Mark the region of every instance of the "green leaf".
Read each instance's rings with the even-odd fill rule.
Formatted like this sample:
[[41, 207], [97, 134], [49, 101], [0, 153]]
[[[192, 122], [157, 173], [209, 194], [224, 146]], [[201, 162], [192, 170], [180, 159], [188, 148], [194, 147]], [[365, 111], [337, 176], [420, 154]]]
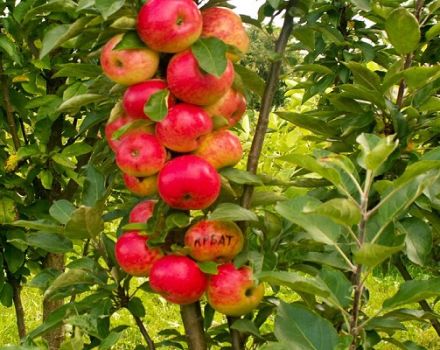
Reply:
[[75, 156], [75, 157], [89, 153], [93, 150], [93, 147], [88, 144], [84, 143], [75, 143], [68, 146], [63, 149], [61, 154], [62, 154], [67, 157], [70, 157]]
[[12, 306], [13, 298], [13, 289], [10, 283], [5, 283], [3, 287], [0, 292], [0, 302], [3, 306], [7, 307], [11, 307]]
[[225, 177], [230, 181], [239, 184], [246, 184], [256, 186], [263, 185], [262, 181], [258, 176], [247, 171], [234, 168], [226, 168], [221, 170], [220, 174]]
[[63, 227], [44, 220], [26, 221], [28, 220], [18, 220], [11, 223], [11, 225], [28, 229], [33, 230], [62, 234], [64, 231]]
[[386, 299], [383, 304], [383, 308], [389, 309], [398, 307], [420, 301], [421, 300], [428, 299], [432, 297], [436, 297], [440, 295], [440, 278], [434, 278], [427, 280], [417, 280], [407, 281], [401, 284], [397, 293], [390, 298]]
[[152, 94], [144, 106], [144, 113], [152, 120], [156, 122], [160, 122], [167, 116], [168, 112], [168, 107], [169, 89], [164, 89], [156, 92]]
[[317, 314], [311, 311], [304, 306], [299, 304], [288, 304], [281, 301], [275, 321], [275, 334], [277, 339], [291, 349], [312, 350], [327, 350], [335, 348], [339, 341], [338, 334], [330, 322]]
[[13, 222], [17, 219], [18, 215], [18, 213], [16, 207], [15, 202], [13, 199], [6, 197], [3, 196], [0, 200], [0, 224], [8, 224]]
[[301, 113], [289, 112], [275, 112], [279, 117], [293, 124], [311, 131], [317, 134], [329, 136], [334, 136], [338, 134], [338, 131], [334, 129], [326, 127], [325, 123], [317, 114], [312, 112]]
[[313, 197], [301, 196], [288, 201], [280, 202], [276, 205], [275, 210], [282, 216], [288, 220], [303, 228], [313, 240], [330, 245], [334, 245], [337, 241], [337, 240], [345, 231], [344, 227], [335, 223], [335, 222], [328, 217], [312, 213], [321, 203]]
[[103, 18], [106, 19], [123, 7], [125, 0], [95, 0], [95, 5], [96, 9], [100, 12]]
[[139, 37], [136, 31], [128, 31], [130, 32], [126, 32], [121, 40], [113, 49], [114, 50], [122, 50], [139, 49], [146, 48], [146, 46]]
[[318, 276], [327, 286], [331, 292], [331, 296], [327, 298], [332, 300], [335, 305], [342, 308], [346, 308], [350, 305], [351, 299], [352, 285], [343, 272], [335, 269], [325, 267], [321, 269], [321, 270]]
[[263, 96], [265, 87], [265, 83], [263, 79], [254, 71], [249, 69], [242, 65], [236, 64], [234, 66], [236, 75], [237, 74], [240, 76], [246, 88], [261, 97]]
[[24, 253], [15, 247], [11, 245], [7, 244], [6, 246], [5, 244], [3, 255], [7, 265], [8, 270], [12, 273], [16, 273], [19, 269], [24, 263], [25, 258]]
[[200, 39], [193, 44], [191, 49], [198, 63], [202, 70], [209, 74], [219, 77], [224, 73], [227, 67], [228, 62], [226, 56], [227, 46], [224, 42], [217, 38], [213, 37], [209, 37]]
[[223, 203], [218, 205], [216, 209], [211, 213], [209, 215], [209, 219], [212, 220], [239, 221], [258, 221], [258, 218], [255, 213], [240, 206], [236, 204], [228, 203]]
[[74, 169], [76, 168], [76, 164], [69, 159], [64, 155], [60, 153], [57, 153], [52, 155], [52, 160], [56, 162], [58, 164], [62, 166], [67, 168]]
[[279, 271], [263, 271], [255, 274], [255, 278], [260, 281], [269, 283], [272, 285], [281, 286], [285, 286], [296, 292], [301, 292], [322, 297], [328, 297], [330, 293], [326, 285], [320, 280], [313, 277], [305, 277], [300, 274], [295, 272]]
[[294, 67], [294, 71], [305, 71], [319, 73], [326, 75], [333, 75], [334, 73], [331, 69], [325, 66], [318, 64], [301, 64], [303, 65], [298, 65]]
[[75, 210], [76, 209], [74, 205], [70, 202], [66, 200], [58, 200], [53, 203], [49, 210], [50, 215], [55, 219], [62, 224], [66, 224], [70, 219], [72, 214]]
[[93, 336], [99, 339], [101, 339], [98, 328], [98, 315], [87, 314], [83, 314], [81, 315], [77, 315], [71, 316], [65, 320], [65, 323], [69, 324], [73, 326], [78, 327], [88, 334]]
[[83, 188], [82, 199], [83, 204], [89, 207], [95, 207], [98, 202], [104, 197], [106, 192], [105, 183], [105, 176], [93, 166], [89, 165], [87, 168], [87, 173]]
[[106, 97], [102, 95], [98, 94], [88, 93], [90, 94], [85, 94], [77, 95], [65, 101], [59, 106], [57, 111], [60, 112], [64, 112], [68, 111], [71, 112], [75, 112], [81, 108], [82, 107], [92, 103], [96, 103], [101, 101], [105, 99]]
[[34, 288], [38, 288], [44, 290], [46, 290], [52, 283], [61, 273], [59, 270], [53, 269], [48, 269], [46, 268], [37, 274], [27, 285], [29, 287]]
[[123, 333], [123, 331], [118, 332], [114, 331], [111, 331], [109, 335], [101, 342], [98, 349], [101, 350], [108, 350], [112, 348], [118, 341], [122, 335]]
[[385, 28], [390, 42], [399, 54], [407, 54], [412, 52], [417, 49], [421, 36], [419, 24], [415, 16], [405, 8], [399, 7], [392, 11], [385, 22]]
[[145, 317], [146, 313], [146, 312], [141, 299], [137, 297], [133, 297], [135, 298], [131, 298], [127, 306], [128, 310], [135, 316], [142, 318]]
[[53, 180], [53, 175], [51, 171], [47, 169], [43, 169], [38, 175], [38, 177], [41, 181], [42, 186], [46, 189], [49, 190], [53, 189], [52, 188]]
[[21, 65], [22, 61], [22, 58], [20, 54], [16, 44], [8, 37], [6, 35], [2, 35], [0, 38], [0, 50], [4, 52], [9, 56], [11, 60]]
[[199, 262], [197, 263], [200, 269], [203, 273], [208, 274], [214, 275], [218, 274], [218, 265], [216, 262], [212, 261], [208, 261], [206, 262]]
[[56, 66], [60, 69], [53, 75], [54, 78], [63, 77], [73, 77], [78, 79], [83, 78], [94, 78], [99, 76], [102, 72], [100, 66], [92, 64], [76, 63], [67, 63]]
[[290, 350], [292, 349], [288, 345], [280, 343], [268, 342], [270, 343], [266, 343], [259, 348], [259, 350]]
[[347, 199], [341, 198], [334, 198], [318, 206], [313, 212], [322, 215], [326, 216], [330, 218], [337, 223], [344, 225], [351, 226], [355, 225], [359, 223], [361, 218], [361, 213], [360, 209], [356, 204], [351, 201]]
[[382, 138], [376, 135], [363, 133], [357, 137], [356, 141], [360, 144], [361, 153], [358, 159], [359, 165], [365, 169], [373, 171], [376, 175], [380, 173], [382, 166], [397, 147], [398, 143], [398, 140], [394, 141], [395, 136], [391, 135], [384, 138]]
[[85, 26], [90, 20], [90, 18], [86, 16], [80, 18], [70, 25], [66, 24], [62, 24], [55, 27], [46, 32], [42, 42], [42, 48], [40, 52], [40, 59], [44, 58], [46, 55], [56, 48], [60, 46], [68, 40], [72, 38], [81, 33]]
[[378, 265], [390, 257], [394, 254], [402, 250], [404, 246], [403, 243], [399, 245], [393, 246], [387, 246], [376, 244], [368, 243], [364, 243], [359, 250], [354, 253], [354, 259], [356, 263], [364, 265], [368, 267], [368, 268], [372, 268]]
[[68, 239], [58, 234], [53, 233], [41, 232], [31, 232], [26, 235], [26, 242], [31, 246], [43, 249], [43, 250], [54, 253], [65, 253], [72, 250], [73, 246], [72, 242]]
[[352, 0], [350, 1], [360, 9], [364, 11], [371, 11], [370, 1], [368, 0]]
[[430, 226], [420, 219], [414, 217], [404, 219], [399, 222], [398, 229], [404, 233], [405, 233], [405, 237], [406, 253], [408, 257], [412, 262], [421, 266], [425, 264], [430, 253], [433, 245], [432, 240], [433, 242], [432, 232]]
[[401, 72], [401, 74], [404, 78], [409, 88], [414, 89], [418, 89], [422, 87], [439, 78], [440, 74], [440, 66], [433, 66], [431, 67], [411, 67]]
[[246, 319], [239, 319], [235, 321], [234, 321], [231, 327], [231, 329], [235, 329], [241, 333], [246, 333], [251, 334], [257, 337], [257, 338], [261, 338], [261, 335], [258, 329], [254, 323], [250, 320]]
[[92, 238], [96, 237], [99, 233], [101, 233], [104, 227], [104, 223], [102, 219], [101, 214], [97, 209], [85, 206], [81, 206], [72, 213], [70, 220], [66, 223], [65, 232], [66, 236], [72, 239], [83, 239]]
[[371, 90], [379, 90], [380, 92], [381, 81], [378, 75], [374, 72], [369, 69], [366, 65], [356, 62], [349, 62], [344, 64], [351, 70], [354, 77], [355, 83], [362, 85]]
[[46, 291], [44, 295], [46, 299], [48, 298], [61, 289], [78, 285], [94, 285], [100, 281], [90, 272], [86, 270], [80, 269], [70, 269], [57, 277]]
[[432, 39], [440, 34], [440, 22], [435, 24], [426, 32], [425, 36], [428, 41]]

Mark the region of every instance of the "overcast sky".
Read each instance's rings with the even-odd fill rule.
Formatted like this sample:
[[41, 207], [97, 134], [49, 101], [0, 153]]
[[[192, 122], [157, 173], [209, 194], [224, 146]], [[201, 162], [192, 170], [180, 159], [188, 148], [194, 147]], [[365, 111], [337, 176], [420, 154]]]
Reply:
[[230, 3], [237, 7], [234, 11], [240, 14], [245, 14], [255, 18], [257, 17], [258, 8], [264, 3], [264, 0], [231, 0]]

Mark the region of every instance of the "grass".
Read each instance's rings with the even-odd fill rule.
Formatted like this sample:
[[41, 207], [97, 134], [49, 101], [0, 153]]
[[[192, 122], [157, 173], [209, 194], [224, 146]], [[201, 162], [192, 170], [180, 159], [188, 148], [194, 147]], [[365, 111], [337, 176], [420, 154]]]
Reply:
[[[152, 338], [156, 341], [163, 340], [159, 333], [162, 329], [176, 329], [183, 333], [178, 306], [167, 303], [159, 296], [140, 292], [138, 296], [142, 299], [147, 313], [143, 320]], [[365, 281], [371, 297], [364, 310], [370, 316], [374, 315], [379, 311], [383, 301], [393, 295], [397, 290], [399, 281], [397, 277], [389, 275], [379, 276], [372, 275]], [[396, 332], [393, 337], [401, 341], [411, 340], [422, 345], [429, 350], [440, 350], [440, 343], [434, 329], [428, 324], [416, 322], [405, 322], [407, 330]], [[131, 350], [144, 342], [131, 316], [126, 310], [122, 310], [112, 316], [111, 323], [113, 328], [119, 325], [129, 325], [130, 327], [125, 330], [117, 345], [112, 349], [121, 350]], [[23, 288], [23, 302], [26, 313], [26, 322], [28, 330], [35, 328], [39, 325], [42, 317], [42, 312], [41, 308], [42, 296], [39, 290], [30, 288]], [[10, 308], [0, 307], [0, 347], [9, 344], [17, 344], [18, 340], [14, 309]], [[381, 342], [373, 348], [379, 350], [396, 350], [396, 345]], [[288, 302], [298, 300], [297, 296], [283, 288], [282, 293]], [[263, 333], [273, 330], [273, 316], [263, 327]], [[215, 322], [219, 324], [223, 321], [221, 315], [217, 315]]]

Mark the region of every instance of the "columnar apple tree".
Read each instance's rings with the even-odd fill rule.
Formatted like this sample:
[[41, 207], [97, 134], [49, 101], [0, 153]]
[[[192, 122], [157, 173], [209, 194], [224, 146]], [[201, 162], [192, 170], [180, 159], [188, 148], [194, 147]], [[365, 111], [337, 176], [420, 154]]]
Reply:
[[[385, 342], [402, 349], [423, 348], [398, 330], [420, 322], [440, 332], [436, 311], [440, 285], [434, 261], [438, 254], [438, 199], [440, 156], [438, 147], [439, 33], [439, 1], [394, 2], [378, 1], [307, 1], [267, 0], [258, 10], [258, 19], [233, 14], [227, 1], [155, 0], [145, 1], [111, 0], [27, 0], [2, 3], [0, 48], [2, 89], [0, 171], [1, 199], [1, 303], [15, 303], [23, 347], [43, 346], [40, 337], [45, 334], [50, 348], [112, 348], [125, 333], [127, 326], [113, 326], [112, 317], [123, 308], [128, 310], [148, 349], [338, 349], [368, 349]], [[139, 295], [161, 295], [167, 302], [180, 304], [185, 333], [168, 329], [153, 337], [144, 318], [156, 310], [145, 310]], [[44, 290], [46, 321], [25, 335], [19, 290], [33, 270], [30, 285]], [[394, 293], [372, 312], [367, 282], [374, 272], [385, 268], [398, 270], [403, 279]], [[251, 43], [251, 53], [240, 61], [248, 46], [242, 22], [265, 39]], [[259, 108], [244, 115], [246, 99]], [[412, 274], [422, 269], [429, 278], [413, 279]], [[284, 103], [280, 105], [279, 79], [283, 79]], [[437, 343], [424, 338], [427, 349]]]

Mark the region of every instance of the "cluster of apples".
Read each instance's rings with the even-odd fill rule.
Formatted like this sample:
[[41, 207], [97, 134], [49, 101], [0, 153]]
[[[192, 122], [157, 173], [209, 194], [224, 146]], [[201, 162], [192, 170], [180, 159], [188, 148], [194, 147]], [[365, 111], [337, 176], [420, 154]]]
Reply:
[[[233, 63], [248, 49], [249, 40], [239, 16], [227, 8], [213, 7], [201, 11], [193, 0], [149, 0], [141, 7], [137, 20], [137, 35], [145, 43], [145, 47], [125, 48], [119, 46], [124, 41], [124, 34], [117, 35], [108, 41], [101, 52], [101, 65], [106, 76], [120, 84], [128, 86], [123, 96], [121, 113], [113, 114], [106, 126], [106, 137], [115, 154], [116, 165], [122, 170], [125, 184], [130, 191], [139, 196], [148, 196], [157, 192], [162, 200], [172, 208], [180, 210], [203, 210], [212, 205], [220, 194], [221, 181], [218, 169], [237, 164], [242, 157], [243, 151], [239, 138], [228, 130], [240, 120], [246, 109], [246, 101], [242, 93], [233, 87], [235, 73]], [[242, 315], [257, 306], [264, 294], [264, 286], [254, 285], [251, 268], [247, 267], [237, 268], [230, 262], [243, 247], [243, 234], [233, 222], [204, 221], [194, 224], [185, 235], [185, 244], [192, 258], [182, 255], [164, 255], [161, 249], [147, 247], [148, 237], [136, 231], [124, 233], [116, 242], [116, 257], [122, 269], [135, 276], [149, 276], [151, 287], [169, 301], [179, 304], [193, 303], [207, 291], [208, 300], [215, 309], [228, 315]], [[222, 74], [215, 75], [203, 70], [191, 47], [200, 38], [218, 38], [233, 49], [226, 53], [227, 64]], [[134, 208], [130, 215], [130, 222], [146, 222], [152, 214], [154, 201], [144, 201]], [[222, 262], [216, 275], [206, 276], [194, 260], [201, 262], [210, 261]], [[166, 109], [164, 117], [157, 120], [151, 108], [161, 109], [163, 101]], [[165, 67], [160, 79], [161, 65]], [[220, 127], [215, 118], [221, 118]]]

